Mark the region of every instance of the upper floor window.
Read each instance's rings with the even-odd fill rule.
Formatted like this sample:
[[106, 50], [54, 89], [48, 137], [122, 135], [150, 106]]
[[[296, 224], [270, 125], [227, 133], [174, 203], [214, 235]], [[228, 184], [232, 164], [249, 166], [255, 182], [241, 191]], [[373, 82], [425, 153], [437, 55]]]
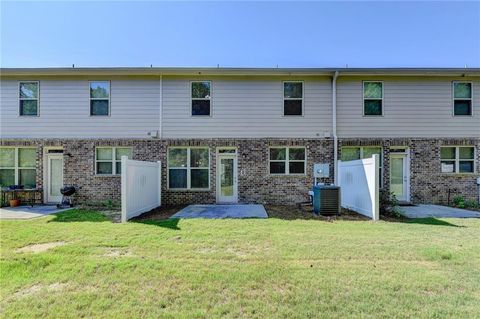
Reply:
[[30, 81], [26, 82], [19, 82], [19, 112], [20, 116], [38, 116], [39, 86], [39, 82], [35, 81]]
[[96, 147], [96, 175], [117, 175], [121, 174], [121, 156], [127, 156], [130, 160], [132, 157], [132, 148], [128, 147]]
[[13, 185], [22, 185], [26, 188], [36, 188], [36, 148], [12, 147], [0, 147], [0, 187], [5, 187]]
[[203, 147], [174, 147], [168, 149], [168, 189], [209, 189], [209, 178], [210, 172], [209, 157], [209, 148]]
[[453, 86], [454, 94], [453, 93], [454, 101], [454, 116], [461, 116], [465, 115], [470, 116], [472, 115], [472, 83], [468, 82], [453, 82]]
[[474, 173], [474, 147], [467, 147], [453, 146], [451, 147], [441, 147], [441, 173]]
[[283, 82], [284, 111], [284, 116], [294, 115], [301, 116], [303, 115], [303, 82], [299, 81], [290, 81], [288, 82]]
[[364, 116], [383, 116], [383, 82], [375, 81], [363, 81], [363, 100]]
[[192, 116], [211, 116], [211, 81], [191, 81], [191, 112]]
[[306, 151], [304, 147], [271, 147], [269, 157], [269, 166], [270, 174], [277, 175], [284, 175], [305, 174], [306, 158]]
[[90, 84], [90, 116], [109, 116], [110, 92], [110, 81], [91, 81]]

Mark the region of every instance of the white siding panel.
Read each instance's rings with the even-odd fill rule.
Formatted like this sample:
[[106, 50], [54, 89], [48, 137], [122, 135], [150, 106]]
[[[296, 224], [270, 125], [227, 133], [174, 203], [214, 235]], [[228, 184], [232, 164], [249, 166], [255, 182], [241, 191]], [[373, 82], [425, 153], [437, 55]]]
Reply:
[[262, 137], [324, 137], [324, 133], [331, 134], [331, 83], [329, 77], [301, 79], [296, 78], [293, 80], [304, 80], [304, 117], [283, 117], [283, 80], [290, 79], [273, 78], [203, 78], [212, 82], [212, 88], [211, 117], [191, 117], [190, 81], [199, 79], [172, 77], [163, 77], [163, 136], [167, 138], [188, 138], [243, 137], [247, 138]]
[[374, 78], [373, 80], [382, 80], [384, 84], [384, 117], [363, 117], [362, 80], [372, 80], [371, 78], [339, 78], [338, 83], [337, 109], [338, 119], [338, 137], [480, 137], [480, 83], [477, 79], [473, 81], [473, 116], [463, 117], [453, 116], [452, 87], [452, 80], [467, 80], [465, 79], [453, 79], [441, 77], [433, 78]]
[[159, 97], [160, 89], [158, 81], [141, 79], [111, 80], [111, 114], [107, 117], [91, 117], [89, 103], [89, 80], [76, 80], [72, 79], [64, 80], [48, 79], [44, 80], [40, 79], [40, 117], [20, 117], [18, 111], [18, 82], [25, 79], [1, 80], [0, 100], [1, 104], [0, 112], [1, 138], [38, 138], [47, 137], [59, 138], [63, 137], [94, 138], [106, 137], [147, 138], [147, 132], [160, 129], [159, 117], [160, 103]]

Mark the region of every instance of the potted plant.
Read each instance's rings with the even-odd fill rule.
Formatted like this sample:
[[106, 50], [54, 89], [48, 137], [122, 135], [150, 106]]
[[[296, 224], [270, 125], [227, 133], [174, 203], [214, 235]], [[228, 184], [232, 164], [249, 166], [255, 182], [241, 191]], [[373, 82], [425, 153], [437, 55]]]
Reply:
[[14, 185], [9, 187], [10, 189], [14, 190], [12, 193], [13, 196], [12, 197], [9, 201], [10, 207], [16, 207], [20, 205], [20, 199], [17, 198], [17, 194], [16, 194], [15, 190], [20, 189], [24, 188], [23, 187], [19, 185]]

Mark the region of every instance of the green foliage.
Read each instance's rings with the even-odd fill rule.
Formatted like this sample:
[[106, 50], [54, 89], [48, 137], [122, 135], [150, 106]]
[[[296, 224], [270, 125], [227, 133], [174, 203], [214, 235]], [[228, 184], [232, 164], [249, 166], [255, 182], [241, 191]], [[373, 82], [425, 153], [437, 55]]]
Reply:
[[480, 208], [480, 204], [476, 201], [472, 199], [468, 200], [467, 199], [464, 203], [464, 206], [467, 208]]
[[398, 201], [394, 193], [385, 191], [380, 191], [380, 210], [381, 214], [388, 216], [392, 216], [399, 217], [401, 216], [398, 206]]

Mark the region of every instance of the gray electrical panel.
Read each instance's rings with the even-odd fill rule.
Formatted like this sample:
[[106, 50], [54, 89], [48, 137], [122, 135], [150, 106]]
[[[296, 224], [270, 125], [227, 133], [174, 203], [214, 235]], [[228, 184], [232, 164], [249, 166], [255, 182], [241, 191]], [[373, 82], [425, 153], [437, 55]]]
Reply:
[[329, 176], [329, 164], [327, 163], [315, 163], [314, 166], [314, 174], [313, 174], [315, 178], [328, 178]]

